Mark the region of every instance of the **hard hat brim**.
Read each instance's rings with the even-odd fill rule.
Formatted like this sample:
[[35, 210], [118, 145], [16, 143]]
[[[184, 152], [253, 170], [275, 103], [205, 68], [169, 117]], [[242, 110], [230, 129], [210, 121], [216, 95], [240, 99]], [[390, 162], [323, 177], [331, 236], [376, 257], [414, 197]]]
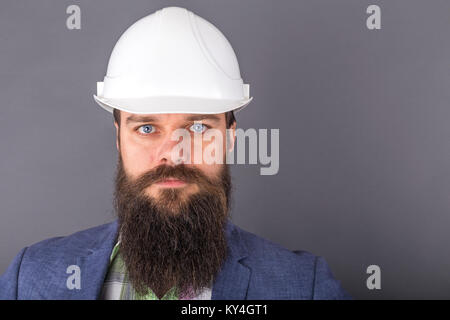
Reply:
[[113, 109], [119, 109], [130, 113], [141, 114], [154, 114], [177, 113], [208, 114], [216, 114], [231, 111], [237, 112], [241, 110], [250, 103], [253, 97], [241, 100], [232, 100], [210, 99], [191, 97], [153, 97], [126, 99], [116, 99], [100, 97], [94, 94], [93, 96], [96, 102], [104, 109], [111, 113], [113, 112]]

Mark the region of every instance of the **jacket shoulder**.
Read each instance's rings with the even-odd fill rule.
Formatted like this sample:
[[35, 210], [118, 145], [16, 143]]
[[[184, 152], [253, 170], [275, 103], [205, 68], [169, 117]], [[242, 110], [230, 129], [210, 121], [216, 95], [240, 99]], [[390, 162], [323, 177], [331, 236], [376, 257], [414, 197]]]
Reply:
[[[248, 299], [344, 299], [351, 299], [341, 286], [339, 281], [335, 279], [325, 259], [310, 252], [305, 250], [292, 251], [279, 244], [242, 229], [241, 227], [235, 226], [248, 251], [248, 256], [241, 262], [252, 270], [252, 280], [248, 294]], [[261, 292], [266, 292], [262, 298]], [[251, 296], [254, 291], [255, 297]]]
[[75, 255], [83, 252], [87, 249], [95, 247], [102, 244], [102, 242], [114, 229], [116, 225], [116, 221], [93, 227], [70, 234], [66, 236], [59, 236], [40, 241], [34, 244], [30, 245], [27, 249], [25, 257], [28, 259], [37, 259], [47, 261], [53, 255], [58, 254], [61, 252], [67, 253], [68, 251]]
[[88, 254], [92, 250], [110, 245], [109, 241], [115, 234], [117, 223], [115, 220], [114, 222], [105, 224], [77, 232], [69, 235], [50, 238], [36, 243], [24, 248], [18, 253], [9, 266], [4, 274], [0, 275], [0, 299], [36, 299], [45, 298], [48, 293], [46, 288], [51, 286], [53, 281], [62, 275], [65, 276], [67, 266], [76, 263], [78, 257]]
[[248, 257], [253, 262], [257, 263], [272, 264], [275, 266], [285, 267], [289, 268], [289, 263], [302, 264], [303, 268], [310, 269], [314, 267], [315, 259], [318, 257], [309, 251], [301, 250], [294, 252], [279, 244], [274, 242], [236, 226], [235, 226], [240, 236], [241, 241], [243, 241], [248, 252]]

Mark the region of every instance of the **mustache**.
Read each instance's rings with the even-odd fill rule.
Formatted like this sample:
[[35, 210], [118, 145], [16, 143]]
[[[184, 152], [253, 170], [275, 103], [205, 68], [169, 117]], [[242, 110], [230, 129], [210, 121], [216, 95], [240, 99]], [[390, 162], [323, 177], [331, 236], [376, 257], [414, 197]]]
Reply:
[[138, 177], [134, 183], [137, 188], [142, 190], [155, 183], [157, 183], [170, 178], [174, 179], [181, 180], [188, 183], [201, 183], [212, 186], [214, 185], [214, 182], [208, 177], [199, 169], [195, 167], [191, 167], [183, 163], [174, 166], [162, 164], [163, 165], [159, 165]]

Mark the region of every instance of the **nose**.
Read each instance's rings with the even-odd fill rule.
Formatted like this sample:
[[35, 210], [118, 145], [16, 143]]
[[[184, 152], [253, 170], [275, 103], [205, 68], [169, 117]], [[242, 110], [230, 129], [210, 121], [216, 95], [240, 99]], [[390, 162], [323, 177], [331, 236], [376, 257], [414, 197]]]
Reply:
[[183, 141], [181, 136], [177, 141], [173, 136], [172, 131], [171, 133], [166, 134], [159, 145], [157, 152], [157, 157], [159, 164], [173, 165], [177, 165], [185, 162], [187, 160], [183, 159], [188, 155], [185, 154], [187, 150], [184, 150], [187, 148], [183, 148], [183, 155], [180, 155], [180, 150], [183, 145]]

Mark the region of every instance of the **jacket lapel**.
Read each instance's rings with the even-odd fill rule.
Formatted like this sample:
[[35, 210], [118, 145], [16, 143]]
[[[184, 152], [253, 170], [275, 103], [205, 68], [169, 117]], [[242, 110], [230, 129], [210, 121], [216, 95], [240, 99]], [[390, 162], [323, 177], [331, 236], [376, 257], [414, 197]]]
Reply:
[[78, 260], [81, 270], [85, 270], [84, 275], [82, 278], [80, 294], [80, 299], [85, 299], [94, 300], [99, 298], [109, 266], [111, 253], [116, 241], [118, 233], [118, 220], [115, 220], [108, 229], [104, 237], [99, 237], [99, 241], [95, 243], [93, 247], [84, 255], [80, 256]]
[[[107, 225], [103, 232], [94, 234], [75, 245], [67, 248], [63, 257], [58, 258], [58, 272], [54, 272], [54, 277], [49, 281], [54, 284], [55, 289], [49, 290], [45, 290], [41, 298], [50, 299], [66, 300], [73, 299], [81, 300], [90, 299], [94, 300], [99, 297], [108, 268], [110, 255], [116, 239], [118, 224], [117, 220]], [[69, 289], [66, 284], [67, 280], [70, 275], [66, 273], [66, 268], [71, 265], [75, 265], [79, 267], [80, 273], [80, 288]]]
[[249, 283], [251, 271], [247, 266], [243, 265], [240, 261], [248, 255], [248, 250], [241, 238], [239, 232], [233, 223], [229, 221], [226, 227], [226, 234], [228, 245], [228, 256], [216, 278], [213, 285], [212, 295], [211, 300], [246, 300], [247, 290]]

